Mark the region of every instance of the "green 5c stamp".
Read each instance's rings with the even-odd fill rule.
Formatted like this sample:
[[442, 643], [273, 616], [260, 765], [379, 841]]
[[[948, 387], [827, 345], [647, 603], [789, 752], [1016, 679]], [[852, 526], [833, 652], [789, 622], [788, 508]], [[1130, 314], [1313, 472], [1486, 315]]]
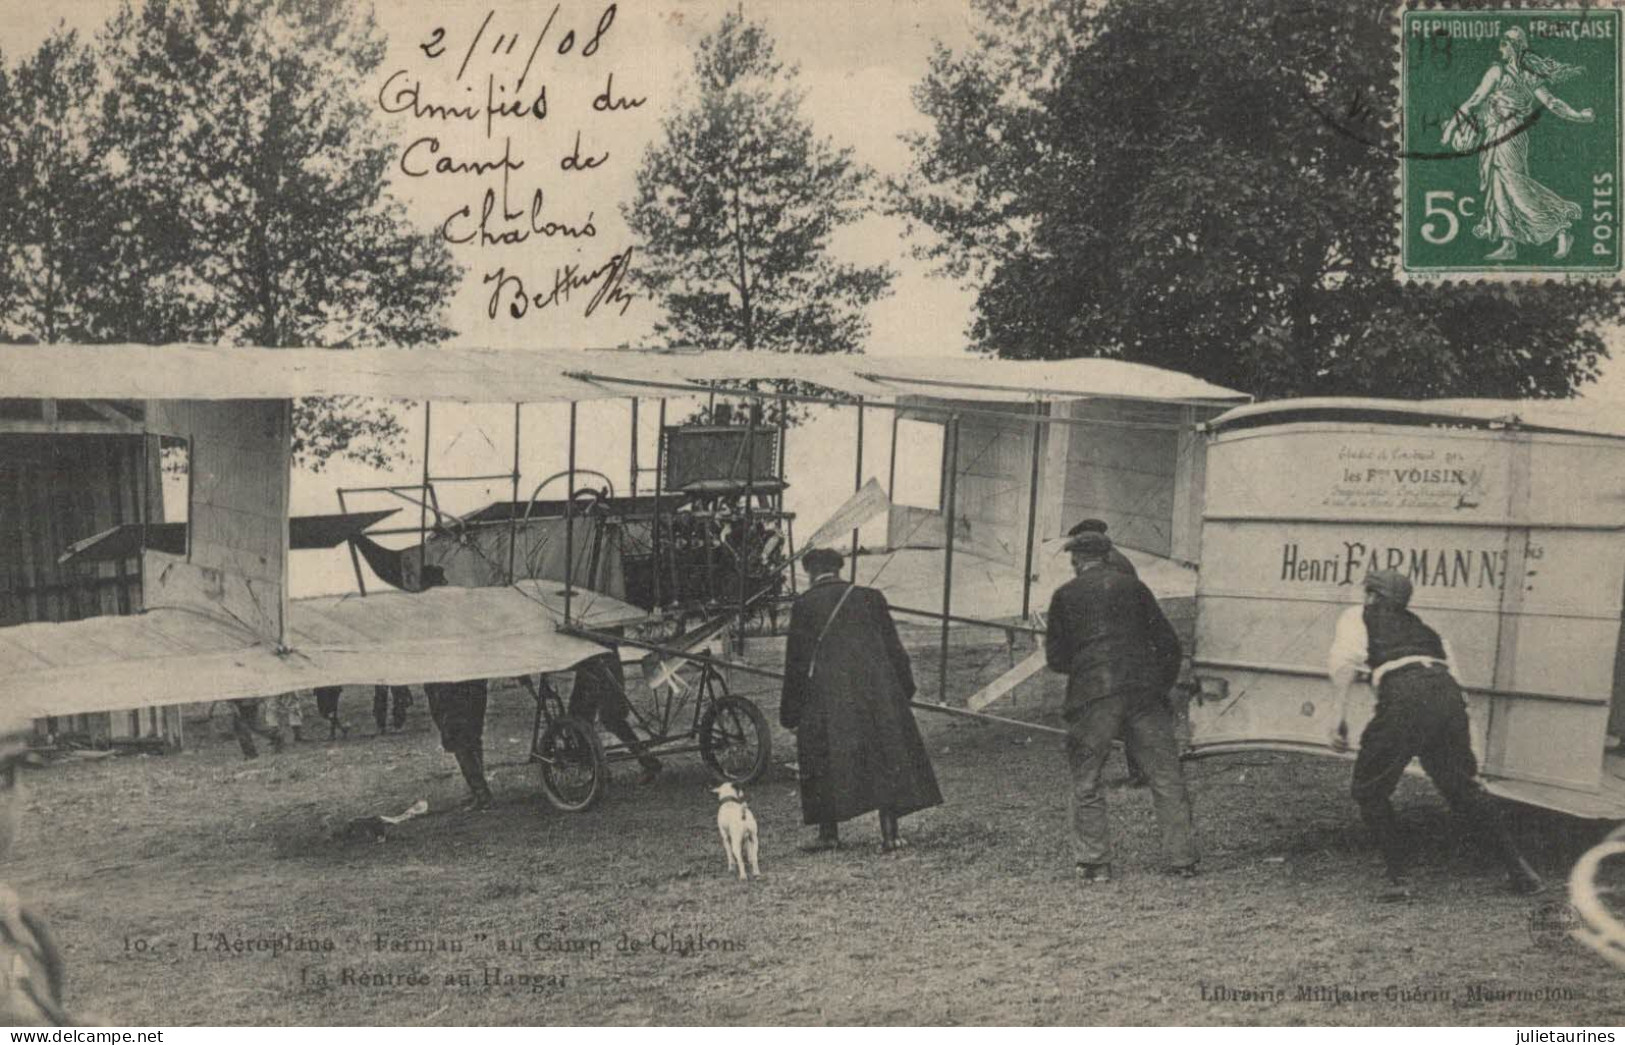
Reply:
[[1401, 15], [1401, 229], [1400, 278], [1415, 280], [1525, 280], [1617, 277], [1621, 275], [1621, 12], [1617, 8], [1588, 6], [1541, 9], [1406, 9]]

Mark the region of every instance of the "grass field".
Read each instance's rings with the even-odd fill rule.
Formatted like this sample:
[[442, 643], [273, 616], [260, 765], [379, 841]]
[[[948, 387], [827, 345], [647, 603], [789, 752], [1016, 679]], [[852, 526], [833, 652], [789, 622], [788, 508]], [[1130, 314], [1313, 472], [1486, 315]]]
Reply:
[[[1561, 898], [1561, 876], [1601, 828], [1536, 814], [1520, 815], [1516, 831], [1558, 888], [1540, 900], [1514, 898], [1479, 854], [1459, 844], [1441, 803], [1422, 780], [1404, 780], [1397, 801], [1417, 843], [1419, 899], [1406, 906], [1373, 903], [1376, 869], [1346, 797], [1346, 764], [1263, 754], [1189, 765], [1204, 863], [1201, 878], [1182, 882], [1157, 873], [1149, 795], [1120, 787], [1111, 793], [1120, 879], [1107, 887], [1084, 887], [1070, 876], [1064, 829], [1064, 760], [1055, 737], [920, 714], [948, 804], [904, 821], [912, 849], [881, 857], [873, 821], [846, 825], [844, 851], [806, 855], [793, 776], [780, 765], [750, 793], [762, 830], [763, 879], [748, 886], [725, 876], [708, 779], [696, 756], [678, 757], [656, 785], [637, 789], [623, 768], [600, 807], [579, 816], [551, 811], [525, 768], [497, 768], [493, 812], [426, 816], [378, 843], [339, 830], [352, 816], [401, 810], [420, 797], [439, 809], [464, 797], [451, 758], [440, 751], [420, 697], [404, 735], [301, 744], [247, 763], [218, 727], [194, 726], [185, 754], [67, 765], [31, 775], [27, 818], [8, 879], [50, 919], [68, 954], [70, 1008], [127, 1024], [966, 1023], [1059, 1024], [1618, 1024], [1625, 1015], [1625, 979], [1576, 944], [1531, 928], [1542, 902]], [[490, 763], [520, 760], [529, 735], [529, 699], [513, 690], [494, 695], [486, 739]], [[368, 701], [351, 689], [343, 712], [359, 734], [371, 732]], [[774, 761], [793, 758], [793, 739], [779, 734]], [[919, 657], [923, 688], [934, 686], [931, 658]], [[758, 700], [773, 719], [777, 700], [766, 692]]]

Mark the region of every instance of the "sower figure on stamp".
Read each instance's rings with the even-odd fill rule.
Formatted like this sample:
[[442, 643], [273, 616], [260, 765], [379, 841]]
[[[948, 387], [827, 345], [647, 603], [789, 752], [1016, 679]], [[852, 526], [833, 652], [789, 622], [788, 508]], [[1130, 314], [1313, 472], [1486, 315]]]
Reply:
[[1512, 890], [1526, 895], [1541, 891], [1544, 882], [1519, 853], [1477, 775], [1477, 761], [1471, 749], [1466, 706], [1447, 644], [1408, 608], [1413, 586], [1408, 578], [1395, 570], [1369, 572], [1363, 583], [1365, 604], [1348, 608], [1338, 620], [1327, 668], [1338, 695], [1339, 719], [1332, 733], [1333, 748], [1347, 750], [1347, 706], [1353, 680], [1361, 669], [1370, 669], [1377, 696], [1376, 714], [1361, 735], [1351, 792], [1381, 851], [1389, 884], [1379, 899], [1404, 900], [1411, 894], [1406, 876], [1409, 854], [1389, 799], [1405, 769], [1415, 757], [1456, 814], [1487, 842], [1506, 868]]
[[828, 548], [808, 551], [803, 562], [812, 582], [793, 604], [789, 627], [780, 715], [781, 725], [796, 732], [803, 822], [820, 826], [815, 850], [839, 846], [838, 823], [878, 810], [883, 851], [894, 851], [903, 845], [897, 826], [903, 815], [940, 804], [942, 797], [909, 703], [916, 691], [911, 668], [882, 593], [874, 589], [848, 584], [839, 579], [844, 557]]
[[1507, 261], [1516, 259], [1518, 243], [1538, 247], [1556, 238], [1555, 259], [1567, 258], [1575, 240], [1568, 229], [1583, 216], [1580, 204], [1564, 199], [1529, 173], [1530, 130], [1541, 107], [1564, 121], [1589, 124], [1596, 118], [1592, 109], [1577, 110], [1551, 93], [1550, 88], [1582, 74], [1582, 68], [1532, 52], [1524, 29], [1514, 26], [1503, 35], [1499, 47], [1501, 61], [1487, 69], [1476, 90], [1443, 126], [1442, 143], [1463, 153], [1479, 150], [1479, 182], [1484, 201], [1481, 217], [1472, 230], [1476, 237], [1501, 243], [1486, 260]]
[[[1148, 785], [1148, 779], [1132, 751], [1120, 735], [1118, 742], [1123, 744], [1127, 773], [1127, 785], [1131, 787], [1142, 787]], [[1101, 519], [1088, 518], [1079, 522], [1068, 531], [1068, 538], [1074, 538], [1086, 533], [1107, 534], [1108, 524]], [[1138, 573], [1131, 561], [1114, 546], [1107, 555], [1105, 561], [1107, 565], [1119, 570], [1138, 580]]]
[[1106, 564], [1112, 545], [1105, 535], [1085, 532], [1067, 542], [1076, 576], [1056, 591], [1050, 606], [1045, 643], [1047, 666], [1068, 676], [1064, 716], [1068, 723], [1067, 752], [1072, 781], [1071, 810], [1075, 858], [1085, 882], [1103, 882], [1111, 880], [1109, 824], [1101, 776], [1114, 739], [1121, 734], [1148, 776], [1160, 832], [1164, 864], [1172, 872], [1188, 878], [1197, 872], [1190, 807], [1179, 759], [1167, 694], [1178, 677], [1181, 655], [1177, 636], [1149, 589], [1142, 582]]

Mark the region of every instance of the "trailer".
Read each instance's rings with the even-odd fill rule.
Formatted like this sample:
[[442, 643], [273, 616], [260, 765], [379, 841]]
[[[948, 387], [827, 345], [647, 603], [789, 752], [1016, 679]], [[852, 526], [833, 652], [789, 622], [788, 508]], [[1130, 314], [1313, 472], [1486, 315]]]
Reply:
[[[1451, 642], [1469, 703], [1473, 742], [1487, 789], [1504, 798], [1584, 818], [1625, 819], [1625, 649], [1620, 639], [1625, 570], [1625, 418], [1585, 402], [1453, 400], [1296, 399], [1240, 407], [1210, 421], [1190, 709], [1190, 758], [1259, 749], [1328, 753], [1339, 710], [1324, 667], [1337, 617], [1361, 598], [1361, 580], [1369, 569], [1400, 569], [1415, 585], [1412, 608]], [[1362, 685], [1349, 716], [1355, 737], [1373, 714], [1374, 694]]]

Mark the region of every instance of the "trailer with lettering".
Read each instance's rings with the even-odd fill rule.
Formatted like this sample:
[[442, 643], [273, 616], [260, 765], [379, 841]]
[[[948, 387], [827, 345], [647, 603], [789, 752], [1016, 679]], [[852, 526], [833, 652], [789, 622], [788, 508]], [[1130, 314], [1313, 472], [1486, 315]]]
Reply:
[[[1534, 401], [1301, 399], [1240, 407], [1207, 424], [1208, 453], [1190, 719], [1192, 757], [1258, 749], [1328, 752], [1338, 709], [1324, 666], [1338, 615], [1361, 599], [1361, 580], [1369, 569], [1398, 569], [1414, 583], [1413, 609], [1451, 643], [1469, 703], [1473, 742], [1488, 788], [1506, 798], [1587, 818], [1625, 819], [1625, 663], [1620, 631], [1625, 585], [1625, 419], [1591, 403]], [[1375, 696], [1363, 685], [1349, 717], [1355, 738], [1371, 716]]]

